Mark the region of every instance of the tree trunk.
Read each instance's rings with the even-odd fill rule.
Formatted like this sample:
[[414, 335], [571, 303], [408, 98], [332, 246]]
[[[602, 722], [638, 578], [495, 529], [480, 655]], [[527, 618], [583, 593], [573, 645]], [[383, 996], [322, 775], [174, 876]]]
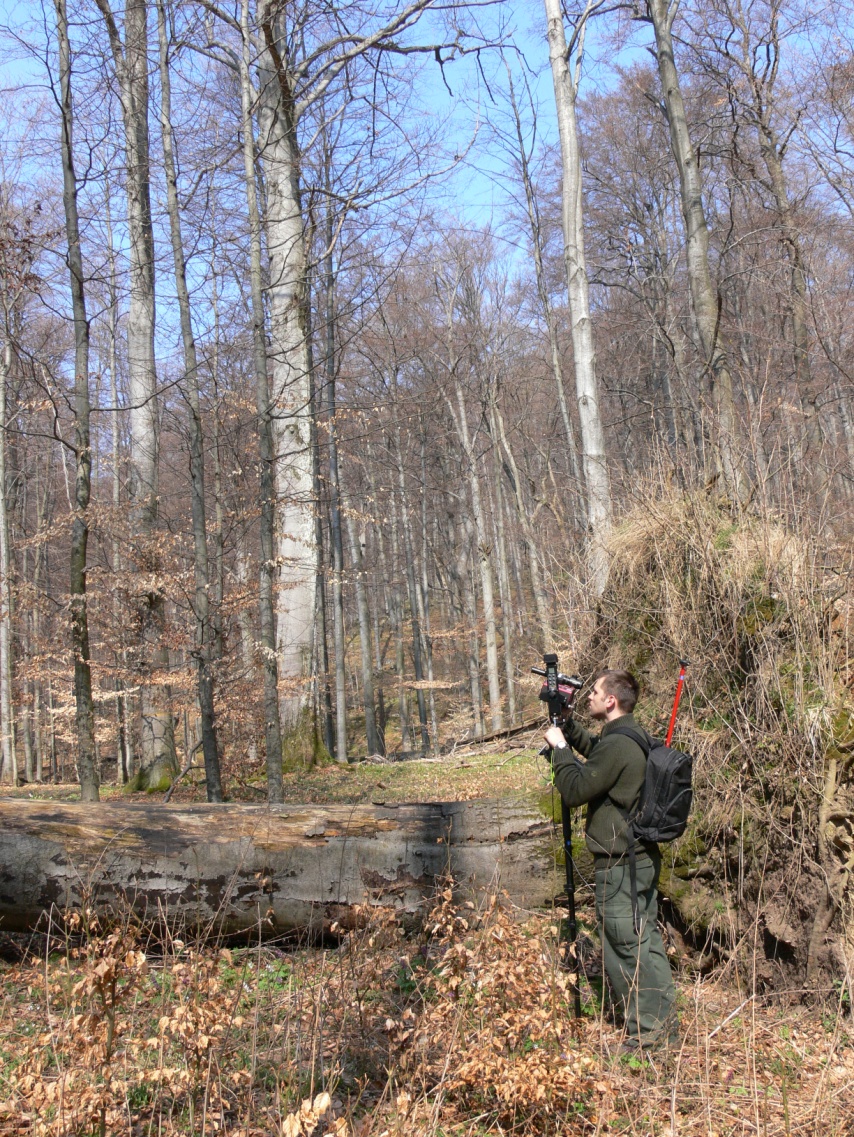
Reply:
[[328, 645], [328, 603], [326, 590], [321, 482], [321, 461], [318, 426], [319, 415], [316, 375], [312, 346], [312, 337], [309, 333], [308, 338], [311, 410], [311, 433], [313, 497], [316, 503], [314, 524], [317, 559], [316, 595], [317, 613], [315, 628], [316, 639], [314, 672], [318, 685], [318, 706], [316, 712], [322, 718], [323, 745], [329, 757], [334, 757], [336, 740], [330, 685]]
[[[108, 0], [95, 0], [107, 26], [120, 91], [125, 137], [125, 166], [130, 272], [130, 298], [127, 325], [127, 358], [129, 383], [131, 448], [128, 492], [133, 524], [138, 541], [137, 570], [147, 575], [156, 574], [160, 565], [155, 541], [158, 512], [159, 416], [154, 347], [155, 311], [155, 258], [150, 193], [150, 162], [148, 120], [149, 86], [147, 23], [147, 0], [127, 0], [125, 7], [125, 34], [123, 43]], [[140, 630], [141, 712], [140, 764], [133, 785], [138, 789], [165, 786], [178, 772], [172, 716], [162, 681], [152, 682], [152, 673], [166, 673], [170, 663], [164, 638], [165, 602], [162, 592], [154, 588], [138, 596], [138, 617]]]
[[580, 57], [576, 60], [576, 77], [571, 75], [560, 0], [545, 0], [550, 54], [562, 156], [562, 212], [565, 262], [571, 320], [577, 397], [579, 413], [587, 503], [587, 519], [590, 536], [589, 564], [592, 583], [597, 596], [604, 590], [608, 573], [608, 559], [605, 543], [611, 527], [612, 511], [610, 484], [599, 404], [592, 325], [590, 315], [582, 214], [582, 172], [576, 113], [577, 86]]
[[[530, 229], [537, 289], [548, 336], [552, 368], [570, 459], [570, 467], [575, 485], [574, 499], [583, 507], [583, 489], [574, 429], [566, 398], [562, 364], [557, 334], [557, 326], [550, 300], [543, 262], [542, 251], [543, 240], [538, 207], [534, 191], [522, 129], [522, 122], [516, 99], [511, 69], [507, 67], [511, 103], [517, 140], [520, 169], [525, 195], [527, 212]], [[583, 516], [577, 519], [584, 525]]]
[[712, 384], [717, 423], [716, 442], [721, 473], [730, 493], [740, 498], [742, 491], [742, 472], [736, 454], [737, 432], [732, 375], [719, 332], [719, 304], [709, 265], [709, 235], [704, 210], [697, 156], [690, 136], [673, 47], [672, 28], [679, 0], [647, 0], [655, 34], [656, 56], [674, 158], [679, 172], [681, 204], [685, 229], [686, 256], [690, 293], [706, 371]]
[[436, 708], [433, 642], [431, 627], [430, 594], [428, 565], [429, 535], [427, 512], [427, 483], [425, 437], [425, 426], [423, 415], [419, 415], [421, 472], [420, 499], [420, 520], [421, 540], [419, 574], [418, 573], [420, 613], [423, 629], [428, 681], [430, 685], [428, 695], [431, 734], [435, 751], [439, 751], [440, 747], [438, 720]]
[[347, 763], [347, 724], [344, 611], [343, 590], [343, 543], [339, 462], [338, 454], [336, 413], [335, 321], [333, 251], [334, 228], [331, 210], [328, 206], [326, 213], [325, 240], [327, 244], [325, 262], [325, 371], [330, 541], [332, 557], [333, 638], [335, 664], [335, 710], [336, 742], [334, 754], [338, 762]]
[[261, 251], [261, 227], [255, 176], [255, 157], [250, 70], [251, 45], [248, 21], [248, 0], [242, 0], [241, 11], [242, 49], [240, 65], [244, 169], [250, 232], [250, 271], [252, 302], [253, 348], [260, 458], [260, 534], [261, 556], [259, 591], [260, 635], [264, 680], [264, 705], [268, 799], [280, 803], [283, 799], [282, 744], [279, 698], [273, 584], [275, 569], [275, 496], [274, 473], [275, 454], [267, 363]]
[[531, 513], [523, 496], [520, 477], [514, 454], [508, 440], [500, 408], [495, 404], [495, 420], [498, 436], [509, 467], [509, 477], [511, 481], [516, 509], [528, 554], [528, 567], [537, 616], [541, 631], [541, 646], [545, 650], [551, 650], [554, 640], [551, 612], [542, 582], [539, 554], [531, 518]]
[[423, 686], [424, 676], [422, 653], [422, 642], [421, 623], [419, 614], [418, 591], [415, 570], [412, 536], [407, 503], [406, 488], [399, 426], [395, 421], [395, 434], [402, 539], [412, 627], [413, 659], [416, 682], [418, 686], [416, 692], [420, 726], [422, 751], [427, 752], [431, 746], [427, 724], [426, 705]]
[[74, 663], [74, 685], [76, 709], [77, 759], [82, 801], [91, 802], [99, 800], [99, 775], [95, 753], [94, 713], [90, 662], [86, 582], [89, 527], [88, 512], [91, 489], [90, 409], [89, 386], [89, 325], [86, 312], [82, 255], [80, 240], [76, 177], [73, 158], [73, 113], [71, 87], [71, 57], [65, 0], [55, 0], [59, 53], [63, 186], [63, 200], [66, 226], [67, 260], [70, 276], [75, 345], [74, 449], [76, 470], [75, 483], [75, 511], [72, 525], [70, 563], [70, 617]]
[[477, 555], [484, 615], [486, 657], [491, 726], [493, 731], [502, 730], [503, 718], [501, 701], [492, 561], [492, 542], [487, 534], [476, 457], [469, 432], [465, 402], [461, 384], [457, 381], [455, 385], [456, 407], [446, 398], [463, 450], [468, 477], [472, 517], [475, 529]]
[[423, 914], [440, 878], [449, 870], [466, 893], [506, 891], [514, 904], [526, 909], [550, 903], [557, 887], [551, 819], [544, 816], [533, 799], [391, 805], [209, 805], [183, 806], [112, 802], [82, 809], [76, 804], [28, 801], [0, 802], [0, 918], [6, 931], [40, 927], [47, 912], [92, 906], [107, 920], [124, 919], [131, 909], [145, 922], [191, 928], [208, 935], [240, 932], [269, 937], [296, 930], [323, 935], [336, 920], [342, 928], [358, 917], [352, 905], [387, 906], [409, 915]]
[[385, 753], [377, 730], [375, 712], [370, 615], [365, 586], [362, 550], [352, 513], [348, 510], [345, 518], [354, 573], [359, 629], [362, 686], [367, 748], [368, 755]]
[[314, 630], [317, 551], [314, 538], [309, 373], [307, 346], [306, 250], [300, 186], [301, 159], [294, 108], [294, 80], [288, 69], [289, 53], [285, 9], [270, 4], [261, 30], [265, 41], [259, 57], [259, 152], [265, 173], [266, 201], [265, 224], [270, 277], [269, 298], [272, 377], [271, 399], [275, 452], [276, 492], [279, 505], [277, 643], [280, 660], [280, 701], [283, 732], [296, 732], [307, 706], [307, 681]]
[[194, 557], [194, 585], [195, 648], [198, 696], [202, 727], [202, 741], [207, 797], [209, 802], [221, 802], [223, 798], [215, 718], [212, 667], [213, 630], [210, 617], [209, 578], [204, 477], [204, 445], [198, 384], [197, 350], [192, 325], [180, 216], [171, 114], [171, 80], [164, 0], [156, 0], [161, 90], [161, 121], [170, 233], [184, 357], [184, 381], [189, 413], [191, 505]]
[[11, 366], [11, 344], [8, 327], [5, 332], [0, 373], [0, 746], [2, 750], [2, 762], [0, 766], [0, 780], [17, 783], [17, 771], [15, 751], [13, 717], [12, 678], [11, 590], [9, 534], [7, 511], [6, 478], [6, 388]]

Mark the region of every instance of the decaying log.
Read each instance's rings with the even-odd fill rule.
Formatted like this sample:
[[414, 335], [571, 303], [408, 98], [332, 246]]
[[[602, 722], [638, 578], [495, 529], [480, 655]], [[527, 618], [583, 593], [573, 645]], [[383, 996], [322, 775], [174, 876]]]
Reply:
[[0, 799], [0, 929], [19, 932], [38, 926], [47, 912], [89, 906], [109, 916], [131, 910], [141, 919], [221, 932], [272, 936], [299, 930], [320, 936], [336, 921], [346, 926], [354, 905], [389, 905], [405, 914], [417, 914], [448, 869], [463, 891], [504, 890], [519, 907], [532, 908], [548, 903], [559, 889], [551, 822], [530, 799], [389, 805], [175, 805], [117, 802], [90, 804]]

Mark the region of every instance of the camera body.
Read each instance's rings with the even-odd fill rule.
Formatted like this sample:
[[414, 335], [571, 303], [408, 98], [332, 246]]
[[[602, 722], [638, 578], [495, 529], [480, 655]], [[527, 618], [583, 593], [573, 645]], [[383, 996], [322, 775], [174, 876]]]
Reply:
[[583, 686], [583, 682], [579, 677], [565, 675], [558, 670], [558, 656], [553, 653], [546, 653], [543, 658], [545, 668], [532, 667], [532, 673], [544, 676], [545, 680], [539, 694], [540, 699], [548, 704], [550, 722], [557, 725], [569, 718], [578, 690]]

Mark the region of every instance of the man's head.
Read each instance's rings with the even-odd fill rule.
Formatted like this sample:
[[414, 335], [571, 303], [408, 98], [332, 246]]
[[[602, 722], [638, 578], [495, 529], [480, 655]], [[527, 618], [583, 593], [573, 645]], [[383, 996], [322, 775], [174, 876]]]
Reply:
[[595, 720], [608, 721], [633, 711], [638, 699], [639, 685], [635, 677], [628, 670], [604, 669], [595, 675], [593, 687], [588, 697], [588, 709]]

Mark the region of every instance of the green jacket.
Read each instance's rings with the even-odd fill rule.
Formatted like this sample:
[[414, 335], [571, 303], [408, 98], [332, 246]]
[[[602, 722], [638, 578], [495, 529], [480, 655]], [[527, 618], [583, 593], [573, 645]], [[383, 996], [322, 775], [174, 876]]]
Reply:
[[[633, 739], [613, 732], [619, 727], [631, 727], [642, 735], [647, 735], [629, 713], [605, 724], [600, 736], [594, 736], [573, 719], [562, 728], [570, 746], [555, 750], [553, 757], [554, 781], [564, 801], [570, 808], [587, 803], [586, 838], [588, 848], [595, 858], [622, 857], [628, 850], [625, 818], [619, 807], [630, 813], [637, 809], [645, 776], [646, 758], [640, 746]], [[583, 763], [579, 762], [570, 748], [574, 748], [588, 760]]]

